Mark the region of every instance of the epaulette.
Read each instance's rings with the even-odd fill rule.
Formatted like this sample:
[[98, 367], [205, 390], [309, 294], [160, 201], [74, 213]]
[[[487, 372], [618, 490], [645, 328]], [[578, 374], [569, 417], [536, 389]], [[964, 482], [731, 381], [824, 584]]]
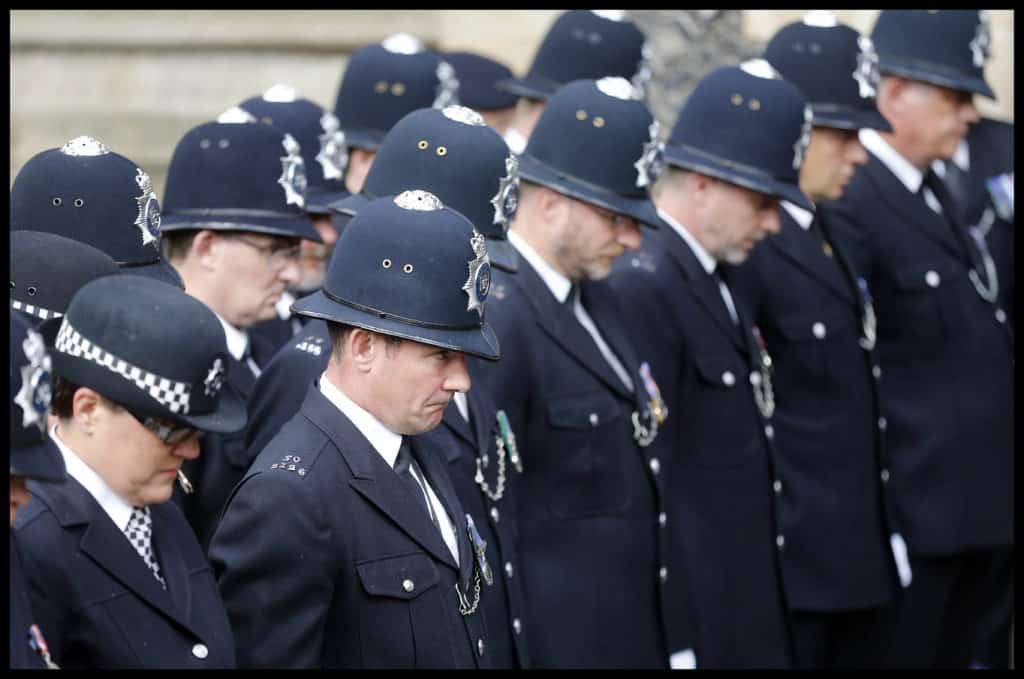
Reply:
[[644, 251], [638, 251], [629, 255], [629, 266], [634, 269], [640, 269], [649, 272], [655, 272], [657, 268], [654, 257], [651, 253]]
[[314, 335], [310, 335], [303, 338], [294, 345], [295, 349], [300, 350], [315, 356], [320, 356], [327, 348], [327, 343], [323, 338]]
[[294, 473], [301, 477], [305, 477], [309, 471], [309, 464], [315, 457], [315, 455], [303, 456], [295, 454], [286, 454], [281, 457], [280, 461], [270, 463], [269, 470], [277, 470], [285, 472]]
[[497, 283], [492, 286], [490, 291], [490, 295], [496, 299], [500, 300], [504, 300], [508, 294], [508, 290], [503, 283]]

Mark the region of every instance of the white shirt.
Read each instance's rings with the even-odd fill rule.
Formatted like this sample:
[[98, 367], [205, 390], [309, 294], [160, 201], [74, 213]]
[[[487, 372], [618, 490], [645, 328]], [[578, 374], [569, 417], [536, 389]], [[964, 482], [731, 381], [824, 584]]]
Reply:
[[516, 129], [509, 126], [503, 138], [509, 148], [514, 154], [519, 155], [523, 153], [527, 144], [526, 138]]
[[780, 201], [780, 204], [801, 228], [806, 231], [809, 230], [814, 218], [814, 212], [808, 210], [788, 201]]
[[296, 299], [294, 295], [286, 290], [283, 291], [279, 300], [275, 304], [275, 308], [280, 319], [287, 320], [291, 317], [292, 313], [290, 308]]
[[[232, 325], [214, 312], [223, 327], [227, 346], [229, 353], [238, 361], [242, 361], [248, 347], [249, 341], [249, 337], [247, 332]], [[256, 377], [260, 376], [261, 370], [250, 355], [245, 362]]]
[[[711, 276], [717, 268], [717, 262], [687, 229], [665, 211], [658, 209], [658, 214], [686, 243], [693, 252], [704, 270]], [[730, 316], [734, 323], [738, 324], [739, 320], [731, 294], [724, 282], [719, 277], [718, 282], [719, 290]]]
[[129, 523], [133, 509], [132, 505], [127, 502], [114, 492], [105, 481], [60, 439], [57, 433], [57, 424], [51, 428], [49, 435], [61, 452], [66, 467], [67, 473], [84, 487], [111, 519], [123, 534]]
[[[564, 305], [573, 285], [570, 280], [551, 266], [516, 232], [508, 231], [508, 239], [540, 276], [558, 302]], [[620, 379], [631, 392], [634, 388], [632, 379], [621, 363], [601, 336], [594, 322], [582, 305], [579, 294], [573, 301], [573, 312], [577, 319], [591, 336], [602, 355]]]
[[[350, 399], [328, 379], [326, 372], [320, 375], [320, 392], [348, 418], [389, 466], [393, 469], [403, 439], [402, 435], [395, 433], [388, 429], [375, 417]], [[459, 561], [458, 548], [453, 523], [428, 482], [411, 468], [411, 470], [426, 490], [435, 516], [444, 518], [439, 520], [442, 536], [457, 565]]]
[[468, 403], [466, 394], [462, 392], [455, 392], [453, 397], [460, 415], [468, 422], [469, 420]]
[[941, 205], [928, 187], [921, 188], [924, 177], [924, 173], [908, 161], [883, 139], [877, 131], [867, 128], [861, 128], [859, 132], [859, 138], [863, 146], [883, 163], [912, 194], [921, 191], [928, 206], [937, 213], [942, 214]]

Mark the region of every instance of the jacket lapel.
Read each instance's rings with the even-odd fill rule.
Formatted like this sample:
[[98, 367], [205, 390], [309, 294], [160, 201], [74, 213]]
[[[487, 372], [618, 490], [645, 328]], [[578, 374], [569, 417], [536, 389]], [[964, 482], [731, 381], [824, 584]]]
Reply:
[[300, 411], [310, 422], [319, 428], [330, 438], [350, 469], [353, 476], [349, 484], [369, 502], [375, 506], [412, 539], [437, 559], [455, 569], [456, 565], [448, 549], [419, 499], [414, 497], [398, 476], [346, 416], [342, 413], [320, 392], [318, 380], [311, 385]]
[[[827, 242], [832, 251], [833, 257], [826, 256], [823, 247], [826, 241], [814, 233], [804, 230], [789, 214], [785, 209], [780, 208], [781, 232], [767, 239], [766, 246], [774, 248], [784, 259], [818, 281], [823, 285], [849, 303], [856, 303], [857, 299], [843, 271], [839, 268], [841, 264], [835, 260], [836, 255], [833, 243]], [[815, 215], [816, 223], [820, 216]]]

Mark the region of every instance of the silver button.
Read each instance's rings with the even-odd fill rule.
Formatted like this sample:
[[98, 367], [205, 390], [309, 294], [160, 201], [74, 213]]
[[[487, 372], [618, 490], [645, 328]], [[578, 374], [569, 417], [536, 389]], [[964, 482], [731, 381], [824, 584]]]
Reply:
[[659, 578], [662, 583], [666, 582], [668, 575], [668, 571], [667, 567], [662, 566], [659, 570]]
[[667, 514], [664, 512], [660, 512], [658, 518], [658, 522], [660, 527], [665, 527], [667, 523]]
[[887, 422], [886, 418], [883, 416], [878, 418], [878, 426], [879, 430], [884, 431], [885, 431], [887, 426]]
[[775, 480], [773, 483], [773, 489], [776, 494], [780, 494], [782, 490], [782, 482], [779, 480]]
[[485, 647], [483, 639], [478, 639], [477, 644], [477, 649], [478, 655], [482, 657], [485, 651]]
[[826, 334], [826, 328], [824, 324], [820, 322], [815, 322], [812, 326], [812, 333], [816, 339], [823, 339]]
[[209, 653], [207, 646], [201, 643], [196, 643], [192, 648], [192, 653], [195, 657], [200, 659], [204, 659], [208, 657]]
[[595, 413], [591, 413], [589, 416], [589, 421], [591, 425], [596, 427], [598, 425], [599, 421], [599, 416]]
[[774, 430], [773, 425], [769, 424], [765, 426], [765, 435], [769, 440], [773, 439], [774, 435]]
[[512, 622], [512, 626], [515, 634], [519, 635], [521, 632], [521, 622], [518, 618], [514, 618]]
[[882, 469], [880, 475], [883, 483], [887, 483], [890, 477], [890, 472], [886, 469]]
[[1000, 323], [1005, 323], [1007, 317], [1005, 312], [1002, 308], [998, 308], [995, 313], [996, 320]]
[[928, 286], [935, 288], [939, 286], [941, 282], [941, 278], [939, 274], [933, 270], [929, 270], [925, 275], [925, 281]]
[[504, 567], [506, 573], [509, 578], [513, 577], [514, 573], [513, 565], [509, 562], [506, 562]]
[[496, 507], [492, 507], [490, 511], [490, 515], [493, 522], [498, 523], [500, 518], [500, 514], [498, 509]]
[[755, 371], [750, 373], [749, 378], [751, 385], [755, 386], [759, 386], [761, 383], [762, 377], [760, 373]]
[[872, 367], [872, 374], [875, 379], [880, 379], [882, 372], [880, 366], [876, 365]]
[[735, 384], [735, 375], [730, 371], [724, 371], [721, 378], [724, 385], [731, 387]]
[[402, 584], [403, 589], [407, 592], [412, 592], [415, 586], [413, 581], [410, 579], [405, 579]]
[[785, 543], [785, 539], [783, 535], [779, 534], [776, 538], [776, 544], [779, 549], [783, 548]]
[[650, 459], [649, 464], [651, 471], [654, 475], [658, 475], [660, 471], [660, 462], [658, 458], [654, 457]]

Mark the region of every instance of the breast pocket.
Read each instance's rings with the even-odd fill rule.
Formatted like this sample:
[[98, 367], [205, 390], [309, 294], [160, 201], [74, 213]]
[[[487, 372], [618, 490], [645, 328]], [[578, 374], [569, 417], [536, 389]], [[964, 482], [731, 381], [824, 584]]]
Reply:
[[851, 347], [856, 348], [861, 332], [861, 320], [857, 312], [843, 302], [844, 308], [812, 313], [793, 314], [773, 319], [762, 326], [767, 346], [776, 369], [773, 376], [777, 403], [783, 407], [788, 393], [803, 393], [833, 390], [840, 387], [835, 378], [849, 370], [849, 366], [833, 365], [833, 361], [851, 357]]
[[366, 604], [360, 608], [360, 637], [364, 661], [369, 667], [411, 668], [417, 665], [416, 650], [418, 646], [427, 648], [437, 634], [445, 632], [443, 604], [440, 600], [439, 587], [440, 576], [432, 558], [424, 553], [413, 553], [360, 562], [355, 565], [359, 579], [368, 597]]
[[551, 398], [547, 404], [547, 417], [549, 428], [549, 457], [551, 486], [547, 494], [550, 508], [556, 516], [568, 518], [622, 513], [628, 505], [630, 498], [626, 464], [638, 462], [627, 427], [627, 406], [606, 392], [598, 391], [582, 394]]
[[[684, 448], [691, 446], [694, 459], [700, 466], [711, 468], [738, 467], [748, 463], [752, 454], [752, 445], [759, 428], [749, 375], [751, 371], [738, 354], [701, 354], [694, 358], [698, 388], [687, 408], [693, 411], [691, 430], [681, 443]], [[683, 458], [687, 457], [684, 449]]]
[[[877, 301], [882, 350], [916, 354], [926, 354], [941, 347], [942, 342], [937, 340], [947, 339], [956, 335], [961, 319], [959, 294], [966, 272], [962, 265], [952, 261], [933, 261], [905, 265], [895, 269], [893, 275], [896, 294], [894, 299]], [[886, 338], [896, 342], [885, 342]]]

